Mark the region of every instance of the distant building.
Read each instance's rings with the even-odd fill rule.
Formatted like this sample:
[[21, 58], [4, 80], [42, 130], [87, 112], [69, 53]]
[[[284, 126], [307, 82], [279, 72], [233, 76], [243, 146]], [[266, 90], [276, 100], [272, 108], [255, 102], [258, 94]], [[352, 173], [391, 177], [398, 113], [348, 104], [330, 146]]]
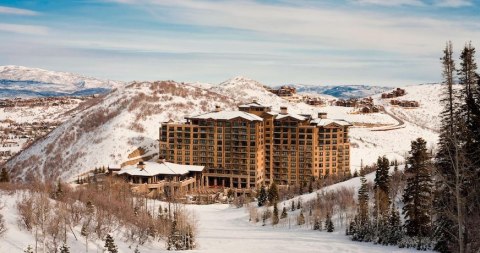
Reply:
[[320, 113], [316, 119], [309, 115], [289, 113], [286, 107], [281, 107], [280, 112], [272, 112], [270, 107], [262, 105], [255, 101], [251, 103], [239, 106], [239, 111], [222, 111], [218, 108], [213, 112], [186, 118], [187, 123], [164, 122], [160, 129], [160, 145], [159, 155], [170, 162], [181, 164], [206, 166], [203, 172], [203, 185], [213, 187], [256, 188], [263, 184], [268, 184], [274, 181], [279, 184], [286, 185], [299, 185], [309, 181], [313, 177], [317, 178], [327, 175], [348, 175], [350, 171], [350, 144], [348, 136], [348, 130], [351, 124], [343, 120], [327, 119], [326, 113]]
[[382, 99], [386, 99], [398, 97], [403, 96], [407, 93], [406, 92], [405, 90], [400, 88], [397, 88], [392, 91], [393, 92], [388, 93], [384, 93], [381, 95]]

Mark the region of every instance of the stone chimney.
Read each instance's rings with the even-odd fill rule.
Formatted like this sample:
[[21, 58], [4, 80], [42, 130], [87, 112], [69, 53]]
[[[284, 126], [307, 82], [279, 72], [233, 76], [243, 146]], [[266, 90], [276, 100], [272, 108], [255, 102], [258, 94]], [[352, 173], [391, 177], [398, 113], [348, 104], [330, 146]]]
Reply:
[[215, 108], [215, 112], [220, 112], [221, 110], [221, 109], [220, 105], [216, 105]]
[[286, 115], [287, 113], [288, 115], [288, 108], [284, 106], [280, 107], [280, 114]]
[[318, 114], [318, 118], [322, 119], [326, 119], [327, 117], [327, 113], [325, 112], [319, 112]]
[[137, 164], [137, 168], [141, 169], [139, 170], [144, 170], [145, 168], [145, 163], [142, 161], [141, 161]]

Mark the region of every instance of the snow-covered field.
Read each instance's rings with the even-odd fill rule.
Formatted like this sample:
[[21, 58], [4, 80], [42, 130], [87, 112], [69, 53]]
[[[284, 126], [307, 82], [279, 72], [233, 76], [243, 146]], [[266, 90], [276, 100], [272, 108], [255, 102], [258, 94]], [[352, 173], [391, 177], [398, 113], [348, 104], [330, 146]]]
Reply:
[[[293, 221], [290, 226], [274, 227], [270, 225], [262, 226], [260, 222], [255, 224], [248, 221], [249, 216], [247, 207], [238, 208], [225, 204], [213, 204], [211, 205], [188, 205], [188, 209], [194, 212], [198, 224], [197, 239], [196, 237], [197, 249], [190, 252], [217, 252], [221, 253], [228, 252], [237, 253], [290, 252], [340, 252], [363, 253], [388, 252], [419, 252], [413, 249], [403, 249], [393, 246], [384, 246], [352, 241], [345, 235], [345, 228], [340, 226], [339, 222], [334, 220], [336, 229], [332, 234], [325, 231], [314, 231], [308, 226], [297, 226]], [[34, 245], [34, 238], [31, 233], [23, 229], [19, 229], [17, 220], [19, 216], [15, 206], [20, 194], [7, 195], [2, 192], [1, 202], [5, 203], [2, 213], [5, 217], [9, 231], [0, 240], [0, 252], [21, 252], [29, 245]], [[67, 234], [68, 238], [67, 243], [70, 247], [70, 252], [75, 253], [85, 252], [85, 243], [84, 238], [80, 236], [80, 227], [78, 226], [72, 229], [78, 238], [78, 241], [69, 230]], [[122, 230], [112, 233], [120, 253], [133, 252], [135, 246], [123, 241]], [[140, 252], [145, 253], [162, 252], [165, 248], [165, 243], [156, 241], [147, 243], [139, 247]], [[352, 187], [356, 191], [360, 184], [360, 180], [358, 177], [325, 188], [319, 191], [335, 190], [341, 187]], [[102, 252], [104, 243], [100, 240], [89, 241], [89, 252]], [[315, 198], [316, 192], [301, 196], [303, 201]], [[373, 181], [374, 172], [366, 176], [369, 181]], [[289, 216], [293, 214], [289, 211]]]

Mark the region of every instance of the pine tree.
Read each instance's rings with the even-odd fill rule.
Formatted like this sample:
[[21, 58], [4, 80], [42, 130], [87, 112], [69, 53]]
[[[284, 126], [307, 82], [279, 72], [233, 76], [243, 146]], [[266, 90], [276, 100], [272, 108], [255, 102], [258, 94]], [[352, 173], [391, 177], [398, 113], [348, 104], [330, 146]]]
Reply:
[[359, 175], [358, 171], [356, 170], [358, 169], [355, 169], [353, 175], [353, 177], [358, 177]]
[[462, 88], [461, 97], [462, 101], [460, 107], [460, 117], [462, 121], [460, 125], [460, 135], [463, 153], [461, 154], [463, 159], [455, 174], [455, 190], [454, 195], [457, 212], [456, 217], [456, 224], [458, 227], [458, 252], [464, 252], [471, 251], [473, 252], [480, 251], [480, 245], [475, 238], [477, 238], [480, 231], [478, 210], [480, 210], [480, 138], [480, 78], [477, 72], [477, 64], [475, 58], [475, 50], [470, 41], [464, 48], [461, 54], [461, 67], [458, 71], [459, 82]]
[[312, 178], [309, 182], [308, 188], [308, 192], [311, 193], [313, 192], [313, 180]]
[[109, 253], [118, 253], [118, 249], [116, 245], [115, 244], [113, 237], [109, 234], [107, 234], [105, 241], [104, 250]]
[[419, 138], [414, 141], [412, 141], [410, 155], [408, 158], [407, 165], [405, 170], [407, 178], [407, 183], [403, 198], [404, 205], [403, 209], [403, 213], [405, 216], [405, 227], [407, 235], [420, 238], [428, 236], [431, 231], [431, 213], [430, 215], [432, 196], [431, 169], [430, 158], [427, 152], [426, 143], [422, 138]]
[[277, 186], [274, 181], [270, 186], [268, 190], [268, 200], [271, 205], [277, 201], [278, 201], [278, 190]]
[[60, 248], [60, 253], [70, 253], [69, 248], [66, 244], [63, 244]]
[[272, 221], [272, 225], [275, 225], [279, 223], [279, 214], [277, 204], [278, 203], [274, 202], [273, 212]]
[[301, 203], [301, 199], [299, 198], [297, 201], [297, 209], [301, 209], [302, 205]]
[[300, 225], [298, 226], [305, 224], [305, 218], [303, 212], [303, 210], [301, 210], [299, 215], [297, 219], [297, 225]]
[[[455, 222], [449, 213], [455, 213], [457, 208], [456, 204], [454, 191], [458, 177], [457, 177], [459, 170], [457, 164], [460, 164], [459, 139], [458, 133], [459, 131], [459, 122], [460, 117], [458, 117], [460, 101], [458, 93], [453, 88], [455, 76], [455, 64], [452, 56], [453, 52], [451, 42], [447, 42], [444, 52], [444, 56], [441, 58], [443, 67], [442, 97], [441, 102], [443, 106], [443, 110], [440, 116], [441, 120], [440, 132], [438, 146], [438, 151], [436, 155], [435, 165], [437, 173], [435, 187], [435, 197], [434, 204], [436, 213], [435, 228], [435, 236], [437, 239], [435, 250], [442, 252], [450, 252], [450, 248], [453, 244], [453, 237], [449, 234]], [[456, 235], [460, 238], [459, 229]]]
[[374, 199], [375, 199], [373, 212], [375, 224], [375, 241], [378, 243], [383, 243], [382, 237], [384, 235], [383, 231], [386, 230], [386, 221], [388, 217], [388, 214], [390, 202], [389, 190], [390, 186], [390, 181], [389, 170], [390, 164], [388, 159], [384, 156], [378, 158], [377, 162], [376, 175], [374, 182]]
[[288, 216], [287, 211], [285, 206], [284, 205], [281, 215], [281, 219], [283, 219], [287, 217]]
[[291, 205], [291, 210], [292, 212], [295, 211], [295, 205], [294, 200], [292, 200]]
[[325, 220], [325, 225], [327, 232], [333, 232], [334, 230], [334, 226], [329, 213], [328, 215], [327, 213], [326, 222]]
[[386, 244], [395, 245], [397, 245], [400, 240], [401, 240], [403, 236], [402, 231], [400, 216], [398, 209], [395, 206], [395, 204], [392, 204], [392, 206], [390, 212], [389, 211], [388, 225], [386, 233], [387, 233]]
[[368, 208], [369, 204], [369, 192], [367, 182], [365, 175], [362, 175], [360, 179], [361, 183], [361, 186], [358, 191], [358, 216], [359, 224], [363, 226], [364, 225], [368, 223], [369, 217], [369, 212]]
[[378, 158], [377, 163], [376, 176], [374, 181], [375, 199], [375, 207], [374, 211], [375, 217], [377, 217], [383, 214], [387, 214], [389, 207], [390, 203], [389, 194], [389, 185], [390, 181], [389, 170], [389, 160], [384, 156]]
[[8, 171], [7, 172], [6, 168], [2, 168], [2, 170], [0, 174], [0, 183], [6, 183], [10, 182], [10, 177]]
[[267, 193], [264, 186], [262, 184], [258, 197], [258, 206], [260, 207], [264, 206], [267, 200]]

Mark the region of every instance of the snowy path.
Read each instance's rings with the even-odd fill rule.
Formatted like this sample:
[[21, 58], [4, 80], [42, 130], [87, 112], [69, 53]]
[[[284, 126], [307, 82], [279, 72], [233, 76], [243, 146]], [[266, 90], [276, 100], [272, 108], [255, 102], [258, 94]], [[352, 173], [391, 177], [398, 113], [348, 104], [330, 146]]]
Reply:
[[324, 231], [320, 232], [306, 229], [300, 229], [274, 228], [269, 225], [263, 227], [259, 225], [255, 225], [248, 222], [248, 215], [245, 208], [233, 208], [226, 205], [215, 204], [217, 205], [199, 206], [189, 206], [195, 211], [199, 222], [198, 241], [198, 252], [230, 252], [248, 253], [265, 252], [348, 252], [352, 253], [361, 252], [367, 252], [371, 253], [380, 252], [418, 252], [416, 250], [382, 246], [365, 243], [354, 242], [344, 235], [344, 230], [328, 233]]

